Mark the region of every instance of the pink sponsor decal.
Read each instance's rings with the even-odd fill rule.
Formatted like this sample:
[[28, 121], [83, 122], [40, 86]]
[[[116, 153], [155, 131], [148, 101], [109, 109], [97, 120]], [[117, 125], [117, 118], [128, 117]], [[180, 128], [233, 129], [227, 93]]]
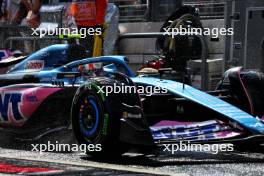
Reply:
[[60, 90], [60, 88], [46, 88], [42, 87], [22, 88], [17, 88], [13, 87], [15, 88], [1, 88], [0, 91], [1, 95], [0, 96], [0, 124], [2, 125], [15, 126], [22, 126], [31, 116], [48, 96]]

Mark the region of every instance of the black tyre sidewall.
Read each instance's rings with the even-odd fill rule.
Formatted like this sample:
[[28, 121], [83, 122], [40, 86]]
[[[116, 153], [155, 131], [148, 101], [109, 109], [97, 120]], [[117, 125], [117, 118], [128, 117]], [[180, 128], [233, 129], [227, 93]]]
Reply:
[[[84, 144], [88, 145], [91, 144], [96, 145], [100, 144], [102, 149], [101, 151], [97, 151], [93, 152], [87, 151], [87, 154], [91, 154], [91, 155], [99, 157], [103, 157], [115, 155], [115, 156], [120, 155], [125, 152], [125, 151], [119, 141], [120, 127], [120, 120], [122, 113], [120, 110], [121, 101], [120, 103], [121, 98], [115, 94], [111, 94], [108, 96], [104, 96], [104, 101], [102, 96], [95, 87], [90, 85], [104, 86], [99, 82], [93, 81], [79, 88], [76, 94], [73, 102], [72, 113], [72, 124], [74, 133], [77, 140], [79, 144]], [[79, 121], [79, 114], [80, 104], [83, 98], [88, 98], [86, 97], [91, 97], [95, 100], [99, 110], [99, 121], [95, 136], [92, 136], [87, 139], [81, 131]], [[106, 80], [111, 83], [111, 80]]]

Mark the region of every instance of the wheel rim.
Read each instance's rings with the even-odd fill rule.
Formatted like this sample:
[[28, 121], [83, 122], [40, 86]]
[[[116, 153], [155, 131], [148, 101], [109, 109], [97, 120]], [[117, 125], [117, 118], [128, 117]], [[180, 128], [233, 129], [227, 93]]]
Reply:
[[96, 131], [98, 127], [99, 117], [99, 111], [98, 106], [95, 100], [91, 98], [85, 98], [81, 103], [80, 107], [79, 116], [79, 120], [81, 132], [86, 136], [84, 137], [90, 137], [95, 134]]

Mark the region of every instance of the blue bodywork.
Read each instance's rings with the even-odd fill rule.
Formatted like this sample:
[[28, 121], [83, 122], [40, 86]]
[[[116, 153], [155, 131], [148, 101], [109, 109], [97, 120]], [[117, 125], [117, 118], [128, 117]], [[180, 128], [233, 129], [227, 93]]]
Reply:
[[[66, 62], [67, 56], [67, 45], [56, 45], [41, 50], [31, 55], [27, 59], [16, 65], [11, 69], [7, 75], [8, 76], [20, 74], [21, 75], [30, 73], [24, 69], [27, 62], [33, 60], [44, 60], [45, 66], [43, 70], [33, 73], [40, 79], [40, 83], [49, 83], [57, 79], [57, 74], [65, 72], [76, 72], [76, 68], [80, 65], [95, 63], [108, 63], [103, 68], [105, 72], [111, 72], [120, 71], [120, 67], [123, 73], [130, 77], [133, 82], [137, 84], [156, 86], [167, 89], [170, 93], [185, 98], [223, 115], [225, 117], [231, 121], [234, 124], [246, 129], [254, 134], [264, 134], [264, 124], [258, 119], [234, 106], [228, 103], [206, 93], [187, 85], [183, 86], [183, 84], [178, 82], [167, 80], [162, 80], [157, 78], [145, 77], [137, 77], [130, 69], [125, 61], [125, 57], [121, 56], [105, 56], [94, 58], [90, 58], [79, 60], [74, 61], [66, 64], [62, 66], [55, 68], [52, 65], [62, 62]], [[64, 84], [72, 84], [73, 82], [73, 78], [64, 78]], [[80, 77], [74, 80], [76, 84], [81, 84], [85, 81]], [[119, 69], [111, 64], [118, 65]]]
[[135, 77], [137, 78], [132, 78], [133, 81], [137, 83], [149, 85], [158, 86], [162, 88], [165, 88], [170, 91], [170, 93], [174, 94], [178, 96], [183, 97], [187, 99], [197, 103], [209, 109], [213, 110], [218, 113], [223, 115], [231, 121], [236, 123], [242, 127], [246, 128], [247, 129], [256, 134], [263, 134], [264, 132], [264, 124], [258, 119], [230, 104], [213, 96], [187, 85], [186, 86], [185, 84], [184, 89], [182, 83], [177, 82], [168, 80], [162, 80], [154, 78]]

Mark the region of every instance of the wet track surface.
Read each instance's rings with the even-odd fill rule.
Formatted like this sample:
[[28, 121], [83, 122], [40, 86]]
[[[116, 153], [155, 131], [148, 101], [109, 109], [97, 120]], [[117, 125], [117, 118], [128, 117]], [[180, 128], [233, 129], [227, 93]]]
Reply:
[[[200, 175], [204, 176], [208, 175], [245, 175], [260, 176], [264, 175], [264, 154], [260, 152], [231, 152], [220, 153], [216, 155], [215, 154], [200, 152], [178, 152], [173, 155], [159, 151], [155, 151], [156, 155], [143, 155], [132, 153], [128, 153], [120, 159], [112, 158], [108, 161], [99, 161], [80, 153], [41, 153], [22, 150], [9, 149], [5, 147], [0, 149], [0, 172], [1, 170], [1, 163], [7, 165], [14, 165], [21, 168], [29, 167], [42, 168], [48, 168], [49, 172], [44, 172], [44, 175], [118, 175], [122, 176], [135, 175]], [[43, 173], [36, 172], [25, 175], [43, 175]], [[23, 174], [23, 172], [13, 172], [17, 173]]]

